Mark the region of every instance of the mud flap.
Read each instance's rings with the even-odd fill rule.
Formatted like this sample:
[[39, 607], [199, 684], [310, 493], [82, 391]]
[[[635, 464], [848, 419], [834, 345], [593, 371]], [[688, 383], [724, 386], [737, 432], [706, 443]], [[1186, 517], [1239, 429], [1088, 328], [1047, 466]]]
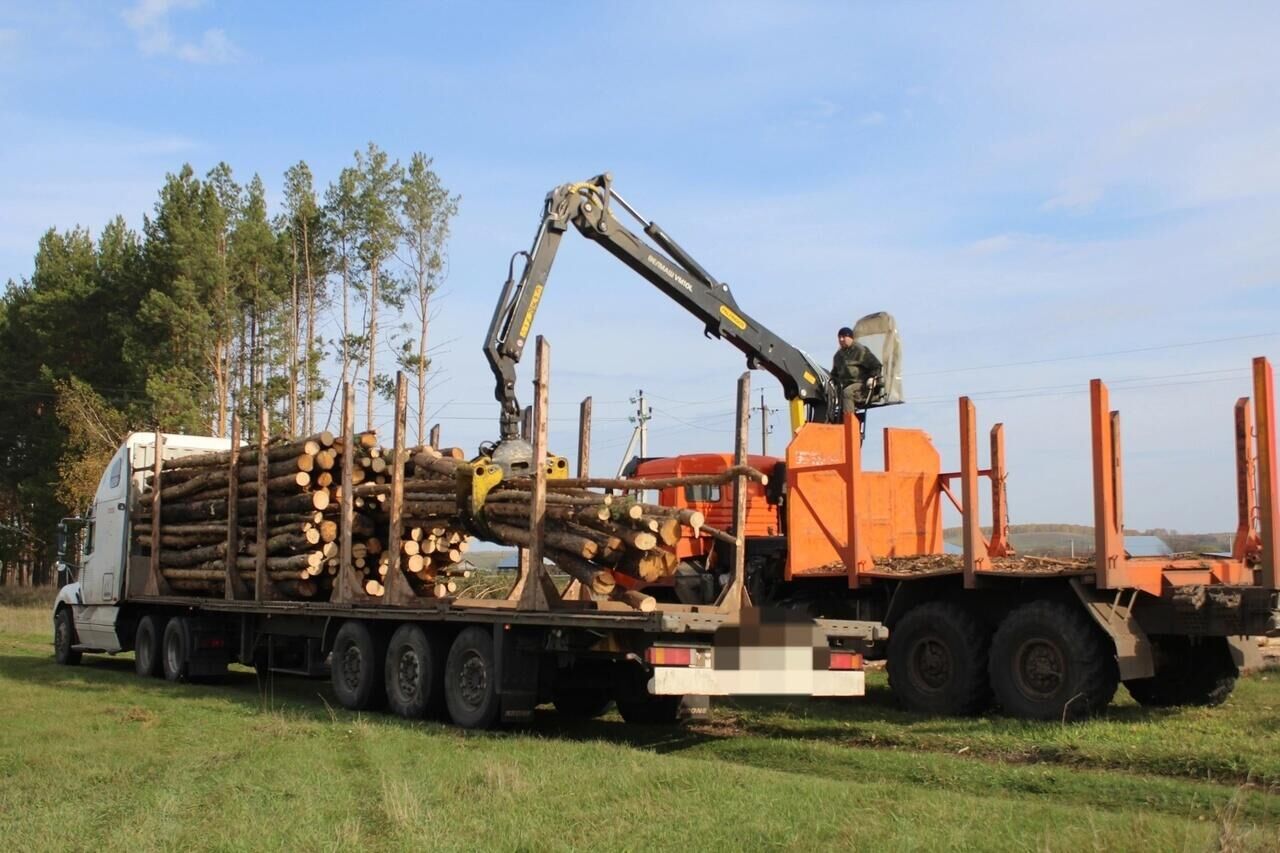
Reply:
[[499, 699], [501, 703], [501, 722], [527, 721], [533, 718], [534, 709], [539, 701], [539, 668], [542, 656], [542, 632], [509, 628], [499, 623], [494, 625], [494, 642]]
[[1077, 578], [1070, 581], [1071, 587], [1094, 620], [1112, 640], [1115, 647], [1120, 681], [1152, 677], [1156, 674], [1152, 643], [1133, 615], [1133, 604], [1138, 592], [1133, 590], [1127, 591], [1127, 600], [1120, 594], [1107, 601], [1100, 601], [1093, 598], [1094, 593], [1084, 587]]

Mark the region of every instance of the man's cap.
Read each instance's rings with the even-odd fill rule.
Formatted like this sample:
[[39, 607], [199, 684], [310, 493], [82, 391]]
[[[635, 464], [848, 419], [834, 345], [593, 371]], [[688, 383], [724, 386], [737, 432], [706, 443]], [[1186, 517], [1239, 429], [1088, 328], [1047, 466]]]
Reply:
[[854, 336], [851, 328], [846, 326], [847, 327], [841, 327], [838, 332], [838, 337], [848, 337], [852, 338]]

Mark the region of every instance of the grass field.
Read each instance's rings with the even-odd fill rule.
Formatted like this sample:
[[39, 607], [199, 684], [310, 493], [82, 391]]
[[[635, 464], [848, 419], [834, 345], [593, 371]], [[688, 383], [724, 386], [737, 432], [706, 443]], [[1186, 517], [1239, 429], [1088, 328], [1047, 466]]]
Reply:
[[80, 668], [57, 667], [50, 656], [48, 613], [44, 608], [0, 606], [0, 836], [9, 850], [266, 849], [721, 849], [1273, 850], [1280, 847], [1280, 672], [1253, 676], [1221, 708], [1149, 712], [1121, 697], [1107, 718], [1080, 725], [1032, 724], [999, 718], [941, 721], [895, 710], [881, 673], [872, 673], [866, 699], [840, 702], [743, 702], [719, 705], [710, 720], [685, 729], [633, 727], [612, 715], [590, 724], [563, 725], [549, 709], [525, 729], [491, 734], [464, 733], [447, 725], [338, 711], [325, 682], [280, 677], [263, 684], [248, 670], [235, 670], [223, 684], [179, 686], [134, 677], [131, 659], [88, 656]]

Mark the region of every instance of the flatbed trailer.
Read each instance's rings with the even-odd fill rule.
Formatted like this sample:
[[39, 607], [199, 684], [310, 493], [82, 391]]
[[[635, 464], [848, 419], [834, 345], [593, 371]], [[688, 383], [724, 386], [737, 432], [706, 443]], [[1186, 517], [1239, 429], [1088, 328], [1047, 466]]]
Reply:
[[[330, 677], [338, 702], [354, 711], [384, 706], [408, 718], [443, 710], [460, 727], [481, 728], [529, 718], [537, 705], [550, 701], [563, 713], [583, 717], [599, 715], [615, 702], [627, 721], [659, 723], [706, 711], [708, 697], [731, 695], [859, 696], [864, 692], [862, 657], [854, 648], [883, 639], [887, 631], [878, 623], [804, 617], [794, 613], [751, 610], [743, 594], [746, 541], [739, 536], [737, 570], [726, 594], [708, 605], [658, 604], [650, 611], [557, 588], [548, 576], [536, 536], [522, 558], [507, 598], [415, 598], [409, 591], [399, 558], [403, 464], [393, 464], [386, 596], [370, 596], [352, 581], [352, 439], [343, 441], [340, 565], [329, 601], [287, 600], [275, 591], [267, 565], [267, 417], [263, 411], [259, 423], [255, 572], [250, 583], [243, 583], [238, 566], [239, 445], [228, 440], [140, 432], [130, 436], [104, 471], [85, 534], [80, 578], [61, 587], [53, 612], [55, 651], [59, 663], [76, 664], [85, 652], [134, 652], [137, 674], [178, 681], [220, 676], [231, 662], [254, 666], [259, 671]], [[134, 512], [150, 469], [150, 541], [159, 544], [164, 461], [215, 449], [231, 451], [223, 597], [176, 594], [161, 571], [159, 546], [143, 554], [133, 534]], [[535, 407], [535, 507], [545, 498], [547, 345], [539, 340], [539, 406]], [[397, 381], [394, 459], [404, 460], [405, 381]], [[344, 436], [354, 437], [354, 391], [349, 385], [344, 391]], [[746, 406], [739, 422], [739, 445], [746, 455]]]

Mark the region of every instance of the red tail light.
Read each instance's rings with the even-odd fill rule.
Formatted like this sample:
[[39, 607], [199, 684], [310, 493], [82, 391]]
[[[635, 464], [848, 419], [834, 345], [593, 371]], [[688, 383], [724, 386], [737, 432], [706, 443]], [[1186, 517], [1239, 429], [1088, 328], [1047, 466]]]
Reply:
[[646, 650], [645, 657], [648, 663], [659, 666], [690, 666], [692, 662], [692, 650], [687, 647], [665, 647], [655, 646]]
[[838, 651], [831, 651], [829, 658], [829, 670], [861, 670], [863, 667], [863, 656], [857, 653]]

